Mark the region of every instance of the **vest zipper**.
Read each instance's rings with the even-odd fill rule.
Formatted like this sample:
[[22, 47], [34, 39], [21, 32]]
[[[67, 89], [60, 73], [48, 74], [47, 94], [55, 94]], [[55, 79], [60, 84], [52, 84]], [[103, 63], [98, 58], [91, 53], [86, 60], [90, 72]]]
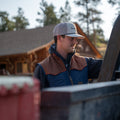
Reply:
[[66, 66], [66, 70], [68, 71], [68, 75], [71, 83], [73, 86], [73, 81], [71, 76], [70, 73], [70, 68], [67, 69], [68, 65], [69, 64], [64, 65]]
[[71, 75], [70, 74], [70, 70], [67, 70], [68, 74], [68, 76], [72, 85], [73, 85], [73, 81]]
[[69, 78], [72, 85], [73, 85], [73, 81], [71, 75], [69, 73]]

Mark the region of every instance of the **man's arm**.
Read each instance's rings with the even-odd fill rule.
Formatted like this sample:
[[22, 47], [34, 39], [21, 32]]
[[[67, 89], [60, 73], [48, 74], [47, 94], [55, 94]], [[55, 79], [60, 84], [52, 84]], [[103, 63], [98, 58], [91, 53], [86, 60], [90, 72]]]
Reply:
[[88, 69], [88, 80], [89, 78], [92, 79], [98, 78], [99, 73], [101, 68], [102, 62], [104, 60], [90, 58], [85, 58], [87, 59]]
[[45, 73], [41, 65], [39, 64], [37, 64], [37, 65], [34, 72], [34, 77], [38, 79], [39, 81], [40, 79], [40, 88], [42, 89], [48, 87], [48, 82], [47, 82]]

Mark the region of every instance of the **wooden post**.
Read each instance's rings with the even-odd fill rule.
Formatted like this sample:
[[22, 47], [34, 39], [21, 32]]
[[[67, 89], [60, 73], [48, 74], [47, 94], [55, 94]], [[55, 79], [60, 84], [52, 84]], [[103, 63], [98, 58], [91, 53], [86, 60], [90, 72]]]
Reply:
[[102, 66], [101, 71], [99, 75], [98, 82], [105, 81], [111, 81], [114, 73], [115, 68], [118, 58], [120, 51], [120, 15], [119, 15], [114, 24], [111, 35], [109, 41], [107, 48], [107, 49], [104, 59]]

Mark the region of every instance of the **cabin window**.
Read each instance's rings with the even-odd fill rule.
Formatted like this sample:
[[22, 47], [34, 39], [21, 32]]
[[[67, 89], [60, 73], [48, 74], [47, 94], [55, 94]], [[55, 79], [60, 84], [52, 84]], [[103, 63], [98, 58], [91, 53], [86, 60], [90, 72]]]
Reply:
[[28, 67], [27, 63], [24, 62], [22, 66], [23, 66], [23, 73], [27, 73], [28, 71]]
[[22, 73], [22, 62], [18, 62], [17, 65], [17, 73]]
[[0, 75], [5, 75], [6, 71], [6, 64], [0, 64]]
[[28, 66], [26, 62], [17, 62], [16, 65], [16, 72], [19, 73], [28, 73]]

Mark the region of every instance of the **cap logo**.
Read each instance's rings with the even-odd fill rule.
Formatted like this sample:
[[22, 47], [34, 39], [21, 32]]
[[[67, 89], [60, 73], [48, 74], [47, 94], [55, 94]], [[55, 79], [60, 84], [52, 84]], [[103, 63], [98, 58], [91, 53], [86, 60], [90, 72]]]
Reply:
[[76, 29], [73, 27], [71, 27], [71, 29]]

